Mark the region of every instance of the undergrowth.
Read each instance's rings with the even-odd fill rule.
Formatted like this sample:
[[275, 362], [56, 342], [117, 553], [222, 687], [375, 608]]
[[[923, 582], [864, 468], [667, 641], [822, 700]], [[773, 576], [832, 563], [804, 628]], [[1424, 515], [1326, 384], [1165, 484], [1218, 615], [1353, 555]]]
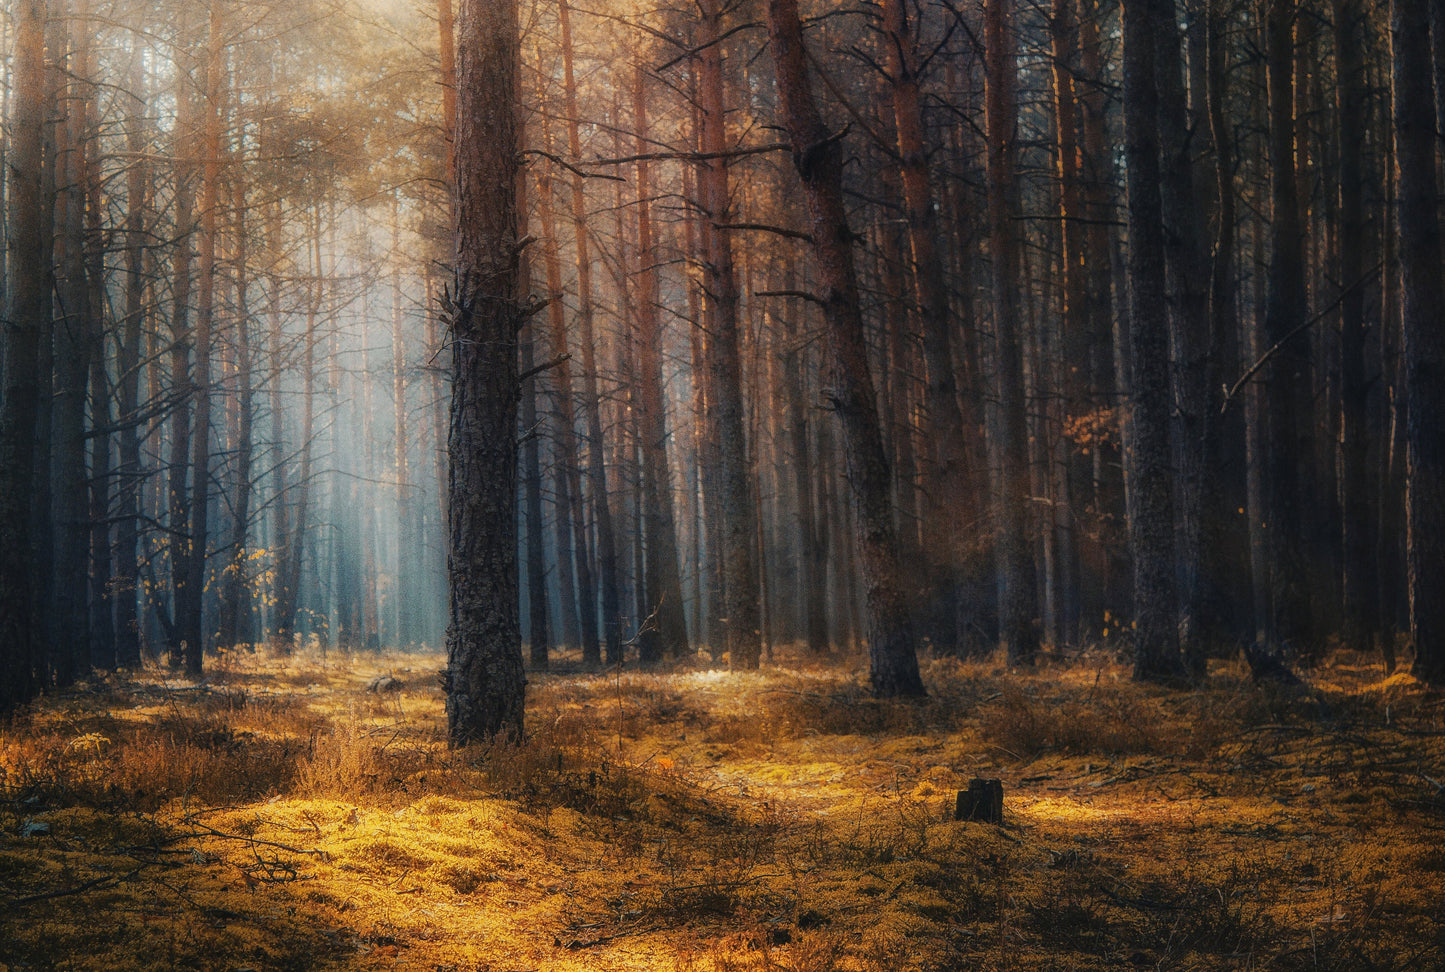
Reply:
[[[1003, 968], [1415, 968], [1442, 951], [1445, 706], [1405, 676], [1386, 678], [1365, 659], [1341, 655], [1304, 690], [1261, 689], [1230, 665], [1190, 692], [1140, 687], [1108, 656], [1020, 673], [991, 662], [924, 659], [927, 700], [883, 703], [868, 697], [861, 672], [799, 658], [758, 674], [689, 670], [531, 676], [528, 737], [523, 744], [448, 750], [433, 656], [274, 659], [234, 656], [206, 685], [175, 684], [159, 671], [51, 697], [0, 732], [0, 969], [278, 968], [836, 970]], [[953, 795], [975, 776], [1002, 778], [1006, 797], [1003, 827], [952, 821]], [[402, 692], [378, 696], [363, 688], [380, 671], [402, 679]]]

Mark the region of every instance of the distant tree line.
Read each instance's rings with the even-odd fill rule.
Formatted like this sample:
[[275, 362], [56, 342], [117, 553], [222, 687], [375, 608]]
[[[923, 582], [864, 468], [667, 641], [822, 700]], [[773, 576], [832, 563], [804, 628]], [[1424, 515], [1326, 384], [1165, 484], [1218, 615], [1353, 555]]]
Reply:
[[275, 8], [241, 0], [184, 5], [17, 0], [5, 24], [8, 106], [0, 608], [9, 704], [95, 668], [135, 665], [143, 648], [199, 671], [208, 651], [253, 643], [438, 644], [447, 584], [453, 693], [484, 640], [506, 685], [481, 722], [453, 721], [457, 740], [521, 725], [522, 644], [530, 665], [652, 663], [704, 650], [749, 669], [786, 643], [819, 652], [866, 643], [879, 695], [919, 694], [917, 652], [971, 655], [1003, 646], [1016, 665], [1118, 638], [1143, 679], [1186, 682], [1213, 656], [1240, 652], [1261, 677], [1317, 663], [1332, 644], [1380, 653], [1390, 668], [1407, 647], [1420, 678], [1441, 680], [1442, 556], [1439, 210], [1445, 26], [1427, 3], [1052, 0], [1051, 4], [705, 0], [684, 9], [482, 0], [440, 1], [427, 21], [382, 5], [357, 21], [306, 4]]

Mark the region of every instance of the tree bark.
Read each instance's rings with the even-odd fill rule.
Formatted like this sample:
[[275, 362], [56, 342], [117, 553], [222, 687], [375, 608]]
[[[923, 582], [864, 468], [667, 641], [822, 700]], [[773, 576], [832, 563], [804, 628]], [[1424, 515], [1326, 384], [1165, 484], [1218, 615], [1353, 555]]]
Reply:
[[1178, 641], [1170, 456], [1169, 346], [1164, 257], [1165, 236], [1160, 185], [1159, 108], [1155, 29], [1158, 0], [1125, 0], [1123, 24], [1123, 68], [1129, 225], [1130, 337], [1132, 365], [1128, 446], [1126, 456], [1130, 503], [1129, 530], [1134, 563], [1135, 601], [1135, 679], [1166, 680], [1184, 675]]
[[[648, 614], [656, 613], [654, 657], [644, 657], [644, 662], [657, 662], [661, 655], [686, 656], [689, 646], [681, 590], [681, 570], [676, 537], [673, 494], [667, 452], [668, 437], [661, 358], [658, 284], [651, 214], [651, 182], [649, 162], [642, 160], [637, 164], [637, 256], [640, 269], [636, 294], [637, 378], [636, 383], [646, 501], [645, 517], [647, 546], [645, 583], [648, 595]], [[639, 63], [634, 78], [633, 99], [637, 154], [644, 154], [649, 146], [643, 69]], [[649, 644], [645, 638], [639, 647]]]
[[[533, 376], [522, 383], [520, 410], [521, 457], [526, 527], [527, 588], [529, 612], [529, 665], [536, 670], [548, 669], [551, 642], [549, 621], [545, 557], [539, 425], [537, 415], [537, 377]], [[535, 362], [533, 324], [529, 324], [520, 340], [520, 367], [523, 373], [532, 370]]]
[[1428, 8], [1425, 0], [1391, 0], [1393, 115], [1398, 171], [1397, 221], [1402, 279], [1404, 380], [1406, 401], [1406, 555], [1411, 637], [1416, 648], [1412, 674], [1433, 685], [1445, 684], [1445, 602], [1440, 595], [1445, 586], [1445, 446], [1440, 431], [1445, 420], [1445, 332], [1439, 320], [1445, 297], [1441, 276], [1441, 245], [1437, 198], [1435, 141], [1432, 122], [1434, 98], [1428, 37]]
[[787, 133], [809, 211], [830, 362], [826, 394], [843, 427], [849, 483], [853, 494], [857, 544], [861, 554], [866, 597], [871, 686], [876, 696], [918, 696], [924, 694], [917, 663], [913, 622], [903, 597], [897, 539], [890, 499], [891, 477], [879, 425], [875, 391], [868, 364], [850, 230], [843, 201], [841, 136], [826, 129], [813, 96], [796, 0], [768, 0], [768, 24], [783, 126]]
[[219, 622], [218, 647], [229, 648], [251, 643], [250, 524], [252, 485], [254, 397], [251, 328], [248, 296], [246, 206], [245, 180], [237, 177], [231, 183], [236, 297], [236, 383], [237, 424], [235, 443], [235, 496], [233, 501], [230, 563], [224, 574]]
[[57, 198], [57, 232], [55, 241], [56, 287], [59, 309], [54, 330], [54, 392], [51, 431], [51, 472], [54, 543], [49, 632], [53, 677], [59, 686], [69, 685], [89, 667], [88, 556], [90, 542], [86, 422], [86, 389], [90, 370], [92, 314], [100, 309], [91, 307], [85, 248], [85, 188], [87, 109], [84, 78], [86, 35], [70, 20], [61, 35], [69, 35], [68, 59], [63, 63], [68, 83], [57, 128], [59, 190]]
[[1361, 36], [1365, 29], [1365, 15], [1359, 0], [1333, 0], [1333, 26], [1336, 55], [1335, 121], [1338, 134], [1339, 202], [1338, 260], [1340, 284], [1349, 288], [1340, 303], [1340, 432], [1339, 447], [1343, 565], [1342, 575], [1344, 642], [1360, 649], [1370, 644], [1378, 633], [1374, 524], [1370, 505], [1368, 452], [1369, 444], [1368, 415], [1369, 385], [1366, 376], [1366, 348], [1365, 291], [1354, 285], [1364, 272], [1365, 222], [1363, 207], [1363, 148], [1366, 138], [1365, 114], [1366, 84]]
[[761, 654], [760, 580], [757, 553], [757, 511], [753, 502], [756, 489], [745, 430], [738, 313], [739, 298], [730, 231], [723, 227], [732, 222], [722, 54], [721, 3], [717, 0], [700, 0], [703, 22], [699, 85], [702, 119], [702, 153], [715, 156], [699, 164], [699, 186], [708, 222], [704, 227], [705, 252], [703, 292], [710, 311], [711, 329], [705, 349], [715, 400], [710, 401], [706, 414], [719, 447], [727, 649], [733, 668], [757, 669]]
[[[1304, 546], [1306, 490], [1299, 471], [1310, 451], [1308, 427], [1311, 387], [1308, 342], [1295, 334], [1274, 356], [1266, 370], [1267, 392], [1267, 537], [1272, 605], [1265, 624], [1270, 647], [1276, 650], [1287, 644], [1304, 651], [1299, 639], [1308, 637], [1308, 573], [1314, 568], [1306, 562]], [[1284, 341], [1305, 319], [1307, 297], [1304, 260], [1304, 227], [1300, 216], [1293, 91], [1295, 5], [1292, 0], [1270, 0], [1266, 14], [1269, 92], [1270, 172], [1270, 257], [1264, 335], [1267, 348]]]
[[1219, 385], [1216, 361], [1212, 360], [1209, 312], [1209, 271], [1205, 241], [1205, 214], [1200, 210], [1193, 155], [1198, 149], [1190, 132], [1183, 73], [1184, 61], [1175, 0], [1154, 0], [1152, 7], [1156, 85], [1158, 89], [1159, 173], [1168, 292], [1173, 398], [1174, 511], [1178, 530], [1174, 554], [1179, 582], [1179, 636], [1187, 663], [1196, 674], [1204, 673], [1208, 601], [1216, 580], [1204, 574], [1206, 544], [1218, 542], [1217, 532], [1206, 532], [1207, 498], [1218, 491], [1217, 454], [1211, 457], [1216, 409], [1211, 407], [1211, 390]]
[[518, 116], [518, 26], [515, 0], [463, 0], [460, 10], [456, 137], [457, 185], [455, 296], [452, 316], [453, 390], [449, 436], [449, 618], [445, 683], [449, 738], [453, 746], [522, 734], [526, 682], [520, 646], [515, 512], [517, 455], [518, 331], [525, 314], [518, 291], [521, 219], [518, 210], [520, 123]]
[[144, 75], [138, 38], [131, 54], [133, 61], [128, 94], [130, 99], [126, 147], [136, 158], [126, 176], [124, 313], [117, 358], [119, 414], [118, 447], [118, 494], [115, 597], [116, 601], [117, 662], [122, 668], [137, 668], [140, 663], [140, 630], [138, 608], [139, 559], [138, 554], [140, 501], [143, 475], [140, 451], [140, 437], [135, 421], [140, 402], [140, 357], [143, 325], [145, 320], [145, 214], [147, 199], [148, 168], [140, 158], [146, 147]]
[[205, 641], [204, 614], [210, 486], [211, 384], [211, 352], [214, 306], [221, 145], [224, 48], [220, 0], [211, 0], [208, 46], [205, 125], [203, 136], [202, 186], [194, 372], [194, 427], [192, 435], [192, 483], [190, 545], [184, 598], [177, 605], [177, 622], [185, 647], [183, 655], [185, 670], [194, 676], [201, 673]]
[[[619, 569], [606, 465], [597, 368], [591, 256], [583, 175], [574, 171], [571, 175], [571, 202], [576, 254], [579, 339], [581, 356], [582, 397], [588, 452], [588, 471], [595, 522], [598, 573], [604, 634], [605, 658], [608, 664], [615, 664], [621, 658], [621, 604], [619, 590]], [[569, 4], [564, 0], [558, 0], [563, 60], [564, 93], [569, 152], [573, 160], [582, 158]]]
[[1014, 89], [1016, 78], [1014, 46], [1005, 0], [988, 0], [985, 9], [985, 46], [987, 66], [988, 197], [1000, 421], [1000, 464], [998, 561], [1001, 578], [1000, 637], [1012, 664], [1031, 664], [1040, 645], [1037, 627], [1037, 586], [1029, 536], [1030, 478], [1027, 413], [1022, 360], [1018, 298], [1017, 228], [1013, 217], [1017, 210], [1017, 108]]
[[955, 373], [950, 302], [938, 242], [939, 232], [921, 104], [918, 39], [904, 0], [883, 0], [881, 5], [885, 68], [890, 80], [900, 174], [903, 188], [926, 375], [925, 391], [926, 441], [933, 447], [925, 467], [924, 495], [928, 503], [925, 549], [929, 574], [928, 633], [939, 651], [956, 652], [960, 642], [960, 601], [966, 549], [974, 544], [968, 533], [979, 522], [975, 495], [967, 487], [964, 451], [964, 425]]
[[576, 564], [577, 602], [583, 665], [592, 669], [600, 667], [602, 660], [597, 614], [597, 593], [589, 547], [581, 469], [582, 464], [577, 437], [569, 344], [563, 299], [561, 270], [553, 211], [553, 187], [550, 174], [544, 172], [538, 183], [538, 211], [550, 303], [548, 307], [552, 352], [557, 363], [549, 372], [554, 389], [556, 440], [559, 468], [559, 489], [566, 494], [566, 504], [559, 502], [559, 511], [566, 510], [570, 520], [570, 544], [558, 548], [559, 570], [570, 570], [569, 562]]
[[0, 713], [7, 713], [37, 694], [43, 686], [36, 667], [40, 651], [33, 558], [31, 499], [36, 475], [35, 432], [39, 401], [38, 361], [40, 341], [50, 319], [50, 294], [44, 283], [41, 225], [48, 218], [42, 186], [45, 109], [45, 27], [49, 9], [45, 0], [18, 0], [10, 6], [14, 26], [12, 111], [6, 161], [10, 176], [7, 214], [9, 237], [6, 249], [7, 291], [3, 393], [0, 399]]
[[[192, 548], [187, 478], [191, 465], [191, 420], [194, 391], [190, 362], [192, 339], [190, 315], [192, 280], [191, 236], [195, 229], [194, 161], [191, 144], [195, 139], [195, 95], [192, 89], [192, 57], [183, 50], [177, 63], [175, 90], [177, 113], [172, 142], [175, 159], [174, 224], [176, 248], [172, 258], [171, 383], [176, 402], [171, 415], [167, 486], [169, 529], [169, 553], [172, 593], [171, 611], [160, 615], [166, 629], [168, 665], [178, 669], [185, 661], [181, 615], [188, 600]], [[188, 28], [187, 15], [182, 16], [182, 26]]]

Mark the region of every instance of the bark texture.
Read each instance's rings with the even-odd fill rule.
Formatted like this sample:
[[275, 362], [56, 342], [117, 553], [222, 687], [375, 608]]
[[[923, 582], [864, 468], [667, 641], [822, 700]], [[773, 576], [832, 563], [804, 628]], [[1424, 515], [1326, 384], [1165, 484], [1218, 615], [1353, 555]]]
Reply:
[[807, 202], [830, 362], [825, 395], [843, 427], [847, 474], [854, 500], [854, 527], [863, 575], [872, 690], [878, 697], [924, 695], [916, 657], [914, 625], [902, 593], [897, 537], [890, 500], [891, 476], [883, 444], [873, 381], [870, 374], [852, 248], [853, 239], [843, 201], [841, 136], [826, 129], [813, 95], [796, 0], [768, 0], [768, 24], [783, 125]]
[[445, 685], [449, 740], [454, 746], [522, 734], [526, 682], [520, 644], [516, 542], [518, 331], [525, 315], [518, 296], [520, 246], [517, 184], [520, 143], [517, 113], [518, 29], [515, 0], [462, 0], [459, 17], [456, 147], [457, 216], [452, 327], [453, 384], [448, 441], [449, 540], [448, 545], [449, 615]]
[[1155, 11], [1150, 8], [1160, 0], [1127, 0], [1124, 6], [1124, 94], [1129, 232], [1130, 333], [1133, 382], [1128, 425], [1130, 433], [1126, 456], [1130, 506], [1130, 538], [1134, 562], [1135, 600], [1135, 679], [1166, 680], [1184, 674], [1179, 655], [1175, 586], [1170, 451], [1169, 335], [1165, 287], [1164, 232], [1160, 184], [1159, 108], [1154, 38]]
[[1428, 8], [1424, 0], [1392, 0], [1391, 13], [1394, 94], [1393, 111], [1398, 171], [1397, 221], [1400, 243], [1404, 378], [1407, 404], [1406, 451], [1407, 578], [1411, 637], [1415, 646], [1414, 675], [1435, 685], [1445, 683], [1445, 547], [1445, 440], [1440, 433], [1445, 420], [1445, 330], [1440, 317], [1445, 300], [1441, 277], [1441, 249], [1432, 107], [1434, 100], [1428, 33]]

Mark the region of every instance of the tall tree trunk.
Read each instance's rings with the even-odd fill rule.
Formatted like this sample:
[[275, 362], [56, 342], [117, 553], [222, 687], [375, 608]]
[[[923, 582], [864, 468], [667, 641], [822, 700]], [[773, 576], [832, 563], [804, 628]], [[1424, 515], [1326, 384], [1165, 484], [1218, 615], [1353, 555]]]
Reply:
[[231, 648], [252, 642], [250, 623], [250, 547], [249, 536], [252, 484], [254, 396], [250, 314], [248, 301], [246, 205], [245, 179], [236, 177], [231, 183], [236, 297], [236, 388], [237, 422], [235, 445], [235, 495], [232, 507], [232, 535], [230, 561], [224, 576], [219, 623], [218, 647]]
[[[658, 284], [651, 216], [650, 164], [644, 159], [637, 164], [637, 235], [639, 283], [636, 293], [637, 373], [636, 385], [646, 497], [646, 586], [648, 593], [648, 614], [656, 613], [655, 650], [659, 655], [682, 656], [688, 655], [688, 638], [681, 592], [681, 571], [676, 538], [673, 495], [667, 452], [667, 430], [661, 357]], [[638, 64], [633, 89], [634, 120], [638, 155], [649, 151], [643, 67]]]
[[[548, 309], [552, 350], [557, 362], [550, 374], [555, 389], [557, 445], [561, 489], [566, 493], [566, 504], [559, 503], [559, 510], [566, 509], [571, 521], [569, 549], [558, 549], [559, 562], [573, 561], [576, 567], [578, 613], [584, 667], [599, 668], [602, 660], [598, 629], [596, 588], [589, 549], [581, 471], [581, 458], [577, 440], [569, 345], [563, 300], [561, 270], [553, 214], [553, 189], [550, 174], [544, 173], [539, 181], [538, 213], [543, 241], [543, 251], [550, 303]], [[570, 566], [558, 567], [570, 571]]]
[[[596, 356], [591, 255], [583, 175], [574, 170], [571, 180], [571, 201], [576, 255], [579, 337], [582, 360], [582, 404], [586, 426], [589, 481], [595, 520], [598, 574], [604, 632], [605, 657], [608, 664], [619, 662], [621, 655], [621, 606], [619, 590], [619, 570], [606, 467]], [[570, 156], [575, 160], [582, 158], [569, 5], [566, 0], [558, 0], [564, 75], [564, 100]]]
[[1445, 334], [1439, 319], [1445, 296], [1442, 285], [1440, 226], [1437, 206], [1436, 153], [1431, 111], [1434, 101], [1428, 34], [1427, 0], [1392, 0], [1393, 114], [1398, 170], [1397, 220], [1402, 278], [1404, 379], [1406, 402], [1406, 555], [1411, 637], [1416, 648], [1412, 674], [1433, 685], [1445, 684], [1445, 604], [1440, 595], [1445, 586], [1445, 445], [1439, 433], [1445, 420]]
[[966, 487], [964, 419], [959, 402], [951, 335], [953, 328], [942, 259], [938, 251], [939, 231], [921, 105], [918, 39], [904, 0], [882, 0], [885, 67], [890, 78], [900, 175], [903, 186], [926, 373], [925, 396], [927, 431], [924, 438], [933, 448], [925, 467], [924, 494], [929, 503], [925, 549], [929, 570], [930, 600], [927, 627], [937, 649], [953, 652], [960, 646], [960, 601], [966, 547], [973, 545], [973, 538], [966, 535], [978, 522], [975, 493]]
[[1130, 338], [1132, 366], [1128, 446], [1126, 456], [1130, 504], [1129, 530], [1134, 563], [1135, 601], [1135, 678], [1147, 680], [1169, 679], [1183, 675], [1178, 639], [1170, 462], [1169, 346], [1164, 257], [1165, 235], [1160, 188], [1159, 99], [1155, 33], [1158, 0], [1125, 0], [1123, 26], [1124, 98], [1129, 222]]
[[210, 484], [210, 447], [211, 351], [214, 303], [221, 144], [224, 49], [220, 0], [212, 0], [209, 27], [205, 125], [203, 133], [202, 184], [194, 374], [194, 427], [191, 439], [192, 484], [190, 545], [184, 598], [177, 604], [177, 624], [185, 644], [184, 663], [187, 673], [197, 675], [201, 672], [205, 638], [204, 613]]
[[[105, 672], [116, 669], [115, 649], [111, 490], [113, 479], [111, 448], [111, 392], [106, 349], [106, 282], [101, 186], [100, 147], [96, 120], [99, 116], [99, 101], [92, 41], [88, 40], [82, 46], [82, 56], [76, 70], [86, 82], [84, 116], [87, 122], [83, 135], [86, 149], [80, 166], [85, 207], [84, 244], [90, 325], [87, 334], [91, 394], [90, 471], [89, 484], [90, 607], [88, 664]], [[89, 2], [80, 4], [77, 15], [83, 24], [89, 16]]]
[[320, 209], [314, 207], [309, 216], [312, 243], [310, 260], [312, 277], [308, 289], [302, 365], [302, 416], [299, 444], [300, 457], [294, 505], [290, 511], [285, 544], [281, 549], [282, 563], [275, 629], [276, 648], [280, 654], [289, 654], [294, 646], [309, 525], [315, 418], [315, 383], [317, 328], [323, 290], [320, 248], [321, 244]]
[[[538, 378], [533, 376], [522, 383], [522, 394], [520, 403], [522, 482], [526, 528], [527, 588], [529, 607], [529, 664], [535, 671], [548, 669], [551, 643], [549, 622], [545, 556], [539, 424], [537, 416]], [[532, 371], [535, 361], [533, 332], [535, 325], [530, 323], [520, 341], [520, 369], [523, 374]]]
[[[1229, 20], [1231, 9], [1228, 0], [1208, 0], [1206, 41], [1208, 120], [1215, 159], [1214, 171], [1217, 212], [1209, 289], [1210, 324], [1214, 375], [1237, 366], [1241, 339], [1237, 300], [1236, 265], [1237, 235], [1236, 146], [1228, 112]], [[1219, 634], [1252, 641], [1254, 637], [1245, 606], [1249, 603], [1247, 519], [1237, 513], [1248, 505], [1246, 425], [1242, 418], [1246, 409], [1235, 408], [1226, 416], [1217, 415], [1223, 404], [1222, 393], [1214, 391], [1209, 399], [1217, 457], [1205, 461], [1217, 461], [1221, 481], [1213, 504], [1205, 513], [1219, 519], [1213, 541], [1204, 545], [1201, 571], [1221, 586], [1217, 596], [1232, 605], [1232, 610], [1219, 612]]]
[[[1075, 84], [1079, 44], [1079, 34], [1074, 0], [1053, 0], [1051, 31], [1061, 227], [1060, 273], [1062, 373], [1063, 417], [1072, 423], [1086, 422], [1090, 411], [1090, 332], [1087, 319], [1085, 228], [1078, 131], [1078, 99]], [[1079, 633], [1080, 600], [1078, 579], [1077, 500], [1092, 492], [1093, 466], [1088, 449], [1081, 449], [1061, 434], [1058, 449], [1062, 462], [1055, 501], [1061, 555], [1060, 572], [1063, 589], [1059, 594], [1060, 617], [1055, 620], [1064, 645], [1076, 644]]]
[[91, 307], [85, 248], [85, 182], [88, 99], [84, 74], [88, 32], [70, 20], [62, 33], [70, 32], [68, 58], [64, 65], [68, 85], [57, 127], [59, 185], [55, 250], [59, 311], [54, 330], [54, 393], [51, 432], [52, 513], [55, 531], [50, 605], [50, 650], [54, 680], [60, 687], [70, 684], [89, 667], [88, 560], [90, 541], [86, 422], [86, 393], [90, 365], [92, 314], [100, 309]]
[[453, 393], [449, 437], [449, 623], [447, 635], [446, 705], [449, 740], [454, 745], [522, 734], [525, 684], [519, 629], [515, 499], [517, 458], [518, 331], [525, 314], [518, 289], [521, 230], [517, 188], [521, 143], [518, 110], [518, 26], [515, 0], [463, 0], [460, 11], [456, 141], [457, 194], [455, 299], [452, 314]]
[[[190, 359], [191, 345], [190, 304], [192, 284], [191, 236], [195, 228], [194, 163], [191, 147], [197, 137], [195, 130], [196, 97], [192, 89], [193, 58], [183, 52], [177, 64], [175, 93], [177, 112], [173, 136], [173, 153], [175, 157], [174, 230], [177, 245], [172, 258], [171, 369], [172, 393], [176, 401], [171, 415], [168, 472], [169, 555], [172, 592], [171, 612], [160, 615], [167, 633], [168, 664], [178, 669], [184, 662], [181, 614], [189, 596], [186, 588], [190, 580], [189, 562], [193, 550], [187, 478], [191, 463], [191, 418], [194, 393]], [[182, 30], [188, 28], [189, 16], [182, 14]]]
[[413, 603], [415, 596], [413, 584], [418, 564], [416, 555], [417, 539], [411, 499], [410, 466], [408, 458], [408, 424], [406, 360], [400, 267], [399, 224], [397, 197], [393, 195], [391, 210], [392, 227], [391, 322], [393, 417], [393, 474], [396, 492], [397, 554], [394, 594], [397, 603], [395, 646], [403, 648], [415, 642]]
[[[282, 392], [281, 384], [284, 364], [281, 302], [282, 268], [281, 208], [279, 200], [274, 200], [266, 209], [266, 243], [270, 273], [267, 292], [269, 379], [269, 408], [271, 419], [270, 477], [273, 484], [271, 531], [272, 560], [271, 621], [270, 630], [273, 647], [284, 653], [290, 650], [291, 628], [286, 618], [291, 598], [287, 585], [289, 581], [289, 549], [292, 539], [289, 510], [288, 457], [284, 435]], [[368, 402], [365, 407], [369, 417], [370, 407]]]
[[1209, 333], [1209, 272], [1204, 237], [1206, 215], [1200, 210], [1193, 155], [1198, 149], [1191, 139], [1183, 73], [1184, 61], [1175, 0], [1152, 0], [1153, 44], [1158, 102], [1159, 171], [1165, 253], [1168, 273], [1174, 426], [1174, 476], [1173, 501], [1178, 529], [1175, 556], [1179, 581], [1181, 646], [1192, 670], [1203, 674], [1207, 602], [1216, 580], [1203, 574], [1205, 545], [1219, 538], [1206, 535], [1206, 498], [1217, 491], [1217, 456], [1210, 462], [1215, 409], [1211, 408], [1211, 390], [1219, 384]]
[[45, 27], [49, 10], [45, 0], [18, 0], [10, 6], [14, 29], [11, 114], [6, 163], [9, 174], [7, 218], [9, 236], [5, 253], [7, 279], [3, 394], [0, 398], [0, 713], [7, 713], [43, 688], [37, 664], [41, 650], [34, 570], [31, 502], [37, 471], [35, 460], [35, 435], [40, 393], [38, 370], [40, 343], [50, 319], [50, 293], [44, 285], [42, 225], [47, 219], [42, 173], [45, 115]]
[[989, 0], [985, 7], [985, 46], [987, 66], [988, 197], [1000, 421], [999, 564], [1001, 579], [1000, 638], [1013, 664], [1031, 664], [1038, 648], [1036, 581], [1028, 529], [1030, 517], [1030, 480], [1027, 418], [1018, 306], [1017, 203], [1017, 108], [1014, 90], [1016, 79], [1014, 44], [1007, 9], [1008, 0]]
[[870, 374], [849, 225], [843, 200], [841, 135], [825, 128], [813, 95], [796, 0], [768, 0], [768, 24], [783, 126], [787, 133], [808, 206], [824, 314], [829, 358], [828, 395], [844, 431], [848, 477], [854, 500], [857, 545], [861, 554], [866, 597], [871, 686], [877, 696], [918, 696], [924, 693], [917, 663], [913, 622], [903, 596], [897, 537], [890, 500], [891, 476], [883, 445], [873, 382]]
[[134, 668], [140, 665], [140, 631], [138, 611], [139, 575], [138, 543], [142, 476], [138, 422], [142, 333], [145, 316], [145, 212], [147, 200], [148, 168], [141, 158], [146, 147], [144, 76], [139, 38], [131, 52], [132, 66], [128, 88], [130, 100], [126, 146], [134, 158], [126, 177], [124, 316], [117, 357], [119, 412], [118, 445], [119, 458], [115, 597], [116, 601], [117, 662], [121, 667]]
[[[787, 314], [786, 348], [783, 363], [789, 422], [790, 466], [794, 477], [799, 569], [798, 597], [802, 605], [804, 638], [811, 654], [821, 654], [829, 651], [826, 607], [827, 565], [816, 519], [813, 490], [818, 471], [810, 446], [807, 372], [804, 366], [806, 346], [794, 313]], [[800, 306], [795, 312], [800, 315], [805, 309]]]
[[705, 254], [703, 291], [710, 310], [711, 331], [706, 347], [714, 401], [709, 402], [707, 416], [719, 445], [727, 649], [732, 667], [757, 669], [761, 653], [760, 586], [757, 551], [757, 511], [753, 502], [756, 489], [745, 430], [738, 311], [739, 300], [731, 236], [725, 226], [732, 222], [722, 51], [721, 0], [701, 0], [703, 26], [699, 78], [699, 91], [702, 113], [702, 152], [710, 157], [700, 164], [699, 185], [708, 222], [704, 226]]
[[1293, 91], [1295, 3], [1291, 0], [1269, 0], [1266, 16], [1269, 91], [1270, 173], [1270, 256], [1264, 336], [1267, 349], [1283, 343], [1266, 370], [1268, 411], [1267, 524], [1272, 604], [1266, 629], [1273, 649], [1288, 643], [1303, 651], [1298, 639], [1308, 636], [1308, 572], [1313, 569], [1305, 560], [1304, 539], [1306, 484], [1300, 480], [1301, 467], [1310, 452], [1308, 420], [1311, 388], [1308, 342], [1294, 332], [1305, 320], [1307, 297], [1304, 258], [1305, 230], [1300, 216]]
[[1366, 139], [1365, 112], [1366, 85], [1362, 41], [1366, 16], [1359, 0], [1333, 0], [1333, 25], [1336, 54], [1336, 91], [1335, 118], [1338, 135], [1339, 207], [1338, 257], [1340, 285], [1348, 288], [1340, 302], [1340, 434], [1339, 447], [1343, 565], [1342, 577], [1344, 636], [1346, 643], [1361, 649], [1372, 642], [1378, 631], [1378, 605], [1375, 586], [1376, 552], [1369, 491], [1368, 428], [1369, 384], [1365, 374], [1366, 350], [1365, 291], [1357, 285], [1364, 271], [1365, 223], [1363, 207], [1363, 146]]

